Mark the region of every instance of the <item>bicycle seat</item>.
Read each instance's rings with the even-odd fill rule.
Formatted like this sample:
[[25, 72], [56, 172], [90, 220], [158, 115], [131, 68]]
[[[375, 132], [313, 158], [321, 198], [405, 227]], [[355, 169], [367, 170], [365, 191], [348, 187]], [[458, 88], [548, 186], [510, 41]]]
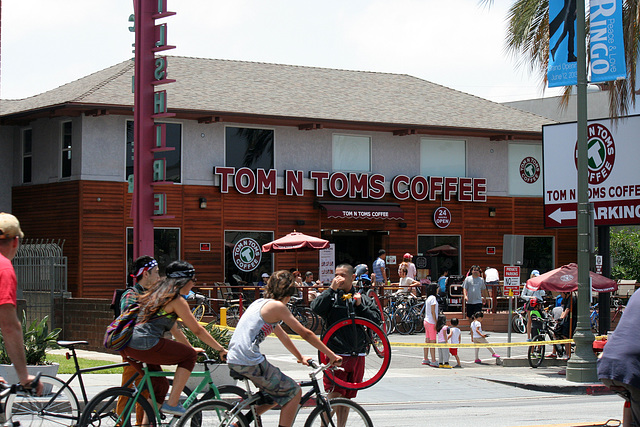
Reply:
[[63, 341], [61, 340], [56, 343], [62, 347], [69, 348], [69, 349], [75, 346], [80, 345], [87, 345], [90, 343], [87, 341], [83, 341], [85, 340], [79, 341]]
[[245, 376], [231, 369], [229, 369], [229, 373], [232, 379], [239, 380], [239, 381], [247, 379]]

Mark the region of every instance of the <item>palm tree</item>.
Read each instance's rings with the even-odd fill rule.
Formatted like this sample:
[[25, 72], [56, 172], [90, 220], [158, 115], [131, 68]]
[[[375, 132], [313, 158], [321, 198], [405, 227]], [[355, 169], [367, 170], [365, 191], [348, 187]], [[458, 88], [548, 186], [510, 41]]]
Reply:
[[[508, 26], [506, 40], [506, 50], [517, 58], [520, 66], [528, 66], [532, 72], [540, 74], [542, 87], [547, 87], [547, 69], [549, 58], [549, 11], [548, 0], [514, 0], [507, 15]], [[640, 0], [623, 0], [623, 29], [627, 75], [627, 79], [597, 84], [603, 90], [607, 90], [609, 94], [609, 109], [611, 117], [617, 117], [627, 115], [630, 107], [635, 107], [636, 94], [640, 92], [636, 87], [636, 68], [640, 46], [640, 18], [638, 4]], [[566, 107], [573, 86], [566, 86], [562, 98], [562, 104]], [[491, 6], [494, 0], [479, 0], [480, 4]], [[587, 30], [590, 25], [587, 18]], [[587, 37], [590, 32], [586, 31]]]

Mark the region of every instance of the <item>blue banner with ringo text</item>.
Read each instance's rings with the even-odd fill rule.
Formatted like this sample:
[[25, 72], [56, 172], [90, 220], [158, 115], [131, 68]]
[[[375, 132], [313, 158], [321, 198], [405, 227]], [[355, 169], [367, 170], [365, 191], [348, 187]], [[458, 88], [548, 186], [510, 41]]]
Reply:
[[590, 0], [590, 40], [591, 76], [590, 81], [594, 83], [604, 82], [626, 77], [626, 68], [623, 35], [622, 12], [622, 0]]
[[576, 54], [577, 50], [576, 33], [576, 0], [549, 0], [549, 58], [547, 74], [548, 86], [553, 87], [574, 85], [577, 84], [577, 59]]

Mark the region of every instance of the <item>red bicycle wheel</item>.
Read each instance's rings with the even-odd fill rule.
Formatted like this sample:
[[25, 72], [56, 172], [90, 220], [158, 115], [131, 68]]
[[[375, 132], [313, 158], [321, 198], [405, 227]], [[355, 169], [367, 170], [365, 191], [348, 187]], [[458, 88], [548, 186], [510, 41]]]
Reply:
[[388, 333], [384, 317], [383, 307], [377, 293], [374, 289], [369, 289], [367, 293], [367, 296], [372, 299], [373, 299], [377, 306], [380, 314], [381, 319], [381, 323], [383, 331], [386, 335]]
[[[372, 386], [382, 379], [389, 367], [391, 356], [391, 348], [387, 337], [380, 327], [367, 319], [361, 318], [353, 318], [334, 323], [322, 337], [322, 342], [332, 349], [332, 340], [339, 340], [343, 345], [351, 346], [338, 353], [354, 356], [361, 356], [365, 358], [365, 365], [363, 378], [359, 381], [349, 381], [336, 377], [331, 369], [327, 369], [325, 373], [335, 384], [342, 388], [354, 390], [365, 389]], [[328, 359], [323, 353], [319, 352], [319, 358], [322, 363], [327, 363]]]

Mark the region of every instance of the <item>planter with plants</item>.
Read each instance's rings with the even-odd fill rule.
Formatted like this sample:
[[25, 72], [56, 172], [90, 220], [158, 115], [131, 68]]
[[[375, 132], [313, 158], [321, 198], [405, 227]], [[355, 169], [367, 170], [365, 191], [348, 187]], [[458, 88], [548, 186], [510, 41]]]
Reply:
[[[59, 365], [56, 363], [48, 363], [46, 359], [46, 351], [57, 347], [56, 341], [61, 331], [60, 327], [49, 332], [48, 321], [48, 316], [45, 316], [41, 321], [35, 320], [29, 325], [23, 320], [22, 325], [23, 337], [27, 366], [30, 375], [39, 372], [48, 375], [53, 376], [57, 375]], [[4, 377], [7, 382], [14, 383], [18, 381], [17, 375], [7, 353], [3, 337], [0, 334], [0, 376]], [[24, 311], [22, 318], [26, 318]]]
[[[236, 381], [230, 377], [228, 366], [220, 359], [219, 352], [210, 347], [198, 338], [192, 331], [187, 328], [183, 328], [182, 331], [189, 342], [192, 346], [201, 348], [213, 359], [218, 361], [219, 365], [209, 365], [211, 372], [212, 379], [217, 386], [226, 384], [235, 385]], [[227, 349], [232, 335], [229, 330], [220, 328], [213, 322], [203, 326], [215, 340]], [[194, 389], [200, 382], [202, 377], [196, 377], [188, 379], [187, 388]], [[204, 371], [204, 366], [202, 362], [206, 357], [203, 356], [199, 356], [194, 371]]]

